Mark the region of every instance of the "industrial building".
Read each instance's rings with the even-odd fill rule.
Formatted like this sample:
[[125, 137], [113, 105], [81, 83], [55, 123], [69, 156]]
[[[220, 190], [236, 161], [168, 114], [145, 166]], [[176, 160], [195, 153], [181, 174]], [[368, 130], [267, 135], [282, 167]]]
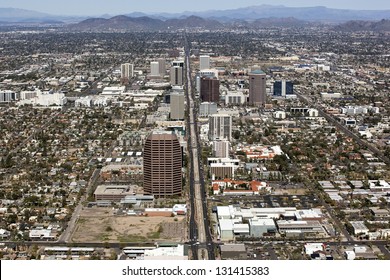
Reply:
[[278, 233], [290, 237], [327, 236], [327, 233], [320, 221], [323, 215], [319, 209], [312, 209], [298, 210], [294, 207], [282, 208], [254, 208], [246, 209], [231, 205], [227, 206], [217, 206], [216, 211], [218, 222], [218, 236], [221, 241], [229, 241], [241, 236], [260, 238], [266, 235], [273, 235]]

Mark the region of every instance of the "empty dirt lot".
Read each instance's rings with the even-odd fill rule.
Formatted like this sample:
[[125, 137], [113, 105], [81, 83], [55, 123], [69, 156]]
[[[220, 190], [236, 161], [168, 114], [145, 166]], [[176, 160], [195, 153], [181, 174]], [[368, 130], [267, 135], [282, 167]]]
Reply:
[[80, 215], [74, 232], [71, 238], [71, 242], [137, 242], [162, 241], [183, 242], [186, 230], [185, 227], [185, 217], [156, 217], [134, 216], [118, 216], [114, 215], [112, 209], [89, 208], [82, 211]]

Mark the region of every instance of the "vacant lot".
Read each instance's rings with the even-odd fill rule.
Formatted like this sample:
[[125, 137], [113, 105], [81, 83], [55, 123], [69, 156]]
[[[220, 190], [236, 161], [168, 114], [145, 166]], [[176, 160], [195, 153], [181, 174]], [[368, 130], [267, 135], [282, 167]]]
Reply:
[[132, 242], [163, 241], [169, 241], [180, 242], [184, 241], [185, 231], [185, 217], [155, 217], [133, 216], [114, 216], [111, 209], [84, 209], [80, 216], [75, 230], [70, 241], [75, 242]]

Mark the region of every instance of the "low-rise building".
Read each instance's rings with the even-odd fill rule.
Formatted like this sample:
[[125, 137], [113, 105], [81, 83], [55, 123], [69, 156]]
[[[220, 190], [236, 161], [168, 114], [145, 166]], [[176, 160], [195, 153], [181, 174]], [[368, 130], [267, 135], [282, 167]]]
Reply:
[[368, 234], [369, 230], [365, 225], [363, 221], [351, 221], [350, 224], [352, 225], [354, 233], [354, 235], [364, 235]]
[[275, 223], [276, 222], [272, 219], [251, 219], [249, 220], [250, 232], [250, 236], [258, 238], [263, 237], [264, 234], [273, 233], [277, 231]]
[[318, 236], [316, 235], [324, 236], [327, 234], [326, 233], [320, 222], [316, 221], [302, 221], [284, 220], [280, 220], [276, 222], [280, 233], [286, 235], [287, 237], [298, 236], [314, 236], [312, 235]]
[[104, 201], [108, 201], [119, 202], [127, 196], [135, 195], [135, 188], [131, 186], [125, 185], [99, 185], [96, 189], [94, 193], [95, 201], [104, 200]]
[[305, 254], [310, 255], [318, 251], [323, 251], [325, 250], [325, 246], [324, 243], [308, 243], [304, 245], [305, 250]]
[[247, 255], [246, 251], [245, 246], [244, 244], [223, 244], [225, 245], [220, 245], [221, 257], [224, 260], [243, 260], [247, 259]]

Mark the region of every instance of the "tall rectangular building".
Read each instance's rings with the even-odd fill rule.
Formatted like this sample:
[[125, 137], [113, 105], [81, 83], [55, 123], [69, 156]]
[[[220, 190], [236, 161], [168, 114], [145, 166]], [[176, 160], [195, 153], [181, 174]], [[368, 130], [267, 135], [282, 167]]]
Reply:
[[214, 157], [221, 158], [228, 158], [229, 156], [230, 146], [230, 142], [226, 140], [215, 140], [217, 141], [213, 141], [213, 153]]
[[284, 81], [275, 81], [273, 95], [276, 96], [286, 97], [288, 95], [294, 95], [293, 88], [293, 84], [291, 81], [287, 81], [283, 80]]
[[202, 101], [205, 102], [213, 102], [218, 103], [219, 101], [220, 95], [219, 88], [220, 84], [218, 79], [217, 78], [203, 77], [201, 79], [200, 92], [200, 96]]
[[185, 107], [184, 105], [185, 97], [183, 93], [171, 93], [170, 96], [170, 111], [171, 113], [170, 118], [173, 120], [183, 120], [184, 118]]
[[122, 83], [128, 83], [130, 79], [134, 76], [134, 65], [129, 63], [124, 63], [126, 64], [121, 64], [121, 79]]
[[171, 85], [183, 86], [183, 68], [179, 66], [172, 66], [170, 72]]
[[156, 77], [160, 76], [159, 69], [159, 62], [153, 61], [153, 63], [152, 61], [150, 65], [151, 67], [151, 76]]
[[226, 140], [231, 141], [232, 137], [232, 118], [230, 115], [222, 114], [215, 114], [210, 116], [209, 117], [209, 139], [210, 141], [221, 140]]
[[264, 106], [266, 102], [266, 75], [263, 71], [259, 70], [255, 70], [249, 73], [249, 105], [256, 106]]
[[199, 71], [200, 70], [210, 69], [210, 56], [206, 55], [201, 55], [199, 58], [200, 62], [200, 66], [199, 69], [200, 67]]
[[202, 102], [199, 107], [199, 116], [202, 117], [203, 117], [215, 114], [217, 113], [217, 104], [215, 103], [206, 102]]
[[161, 76], [165, 76], [166, 72], [166, 60], [164, 58], [160, 58], [158, 59], [159, 69], [159, 73]]
[[180, 196], [182, 193], [182, 174], [181, 170], [182, 166], [182, 153], [179, 141], [175, 134], [166, 132], [160, 133], [153, 132], [155, 133], [150, 134], [146, 140], [144, 148], [144, 194], [154, 195], [158, 197], [163, 197]]

